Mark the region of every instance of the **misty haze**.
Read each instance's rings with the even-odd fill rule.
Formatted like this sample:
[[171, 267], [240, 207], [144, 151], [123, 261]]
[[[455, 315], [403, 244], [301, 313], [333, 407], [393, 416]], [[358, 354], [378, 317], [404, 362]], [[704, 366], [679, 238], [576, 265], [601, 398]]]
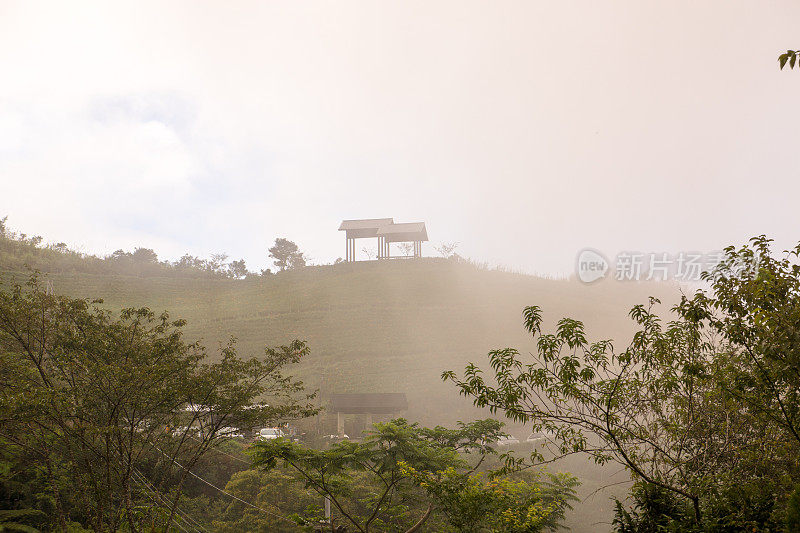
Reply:
[[245, 532], [800, 532], [800, 228], [797, 94], [800, 67], [795, 2], [365, 2], [0, 2], [0, 331], [0, 531]]

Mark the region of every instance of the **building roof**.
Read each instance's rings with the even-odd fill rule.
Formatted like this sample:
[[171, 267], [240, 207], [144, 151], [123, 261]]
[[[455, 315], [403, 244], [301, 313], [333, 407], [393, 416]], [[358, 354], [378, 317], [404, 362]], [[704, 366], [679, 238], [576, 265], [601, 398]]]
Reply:
[[343, 220], [338, 231], [362, 229], [378, 229], [387, 225], [393, 224], [393, 218], [378, 218], [376, 219], [365, 219]]
[[424, 222], [416, 222], [412, 223], [392, 223], [381, 226], [378, 230], [378, 235], [384, 235], [402, 233], [425, 232], [426, 230]]
[[349, 414], [390, 414], [405, 410], [408, 408], [406, 396], [404, 393], [352, 393], [348, 394], [331, 394], [331, 411]]
[[425, 224], [424, 222], [408, 223], [388, 224], [380, 227], [377, 231], [376, 235], [385, 237], [390, 242], [428, 241], [428, 237]]

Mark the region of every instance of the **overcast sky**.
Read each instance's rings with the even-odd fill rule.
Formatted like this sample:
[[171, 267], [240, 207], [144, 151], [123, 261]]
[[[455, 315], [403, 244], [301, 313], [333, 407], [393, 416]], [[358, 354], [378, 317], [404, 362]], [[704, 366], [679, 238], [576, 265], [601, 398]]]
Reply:
[[395, 221], [426, 221], [431, 240], [425, 253], [442, 241], [457, 241], [462, 255], [531, 272], [570, 273], [579, 249], [591, 246], [611, 256], [620, 250], [658, 251], [711, 250], [766, 232], [784, 247], [800, 239], [800, 72], [778, 71], [777, 54], [800, 45], [800, 1], [586, 1], [214, 2], [0, 2], [0, 211], [16, 229], [99, 254], [141, 246], [154, 248], [162, 259], [225, 252], [254, 269], [269, 266], [266, 249], [278, 235], [293, 239], [319, 264], [344, 255], [344, 236], [336, 231], [341, 218], [394, 217]]

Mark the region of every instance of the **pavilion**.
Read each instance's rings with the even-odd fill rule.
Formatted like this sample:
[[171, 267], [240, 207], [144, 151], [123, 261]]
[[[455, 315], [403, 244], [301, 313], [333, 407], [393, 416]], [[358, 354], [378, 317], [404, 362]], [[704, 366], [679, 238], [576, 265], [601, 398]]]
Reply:
[[422, 256], [422, 243], [429, 240], [424, 222], [402, 223], [394, 223], [393, 218], [343, 220], [338, 231], [346, 231], [346, 262], [356, 261], [356, 239], [367, 238], [377, 238], [377, 259], [391, 259], [390, 242], [413, 242], [413, 257], [418, 258]]

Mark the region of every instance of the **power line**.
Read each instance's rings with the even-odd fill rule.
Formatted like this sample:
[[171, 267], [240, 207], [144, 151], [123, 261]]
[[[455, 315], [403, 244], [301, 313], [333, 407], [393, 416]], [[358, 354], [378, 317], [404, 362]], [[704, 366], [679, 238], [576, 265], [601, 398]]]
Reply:
[[[138, 482], [142, 486], [143, 486], [148, 497], [155, 503], [157, 507], [162, 507], [169, 511], [172, 509], [172, 505], [169, 501], [141, 471], [132, 464], [130, 464], [130, 468], [131, 478]], [[174, 509], [176, 515], [184, 524], [193, 529], [202, 533], [206, 532], [205, 528], [191, 517], [188, 513], [184, 512], [176, 505]], [[177, 519], [175, 523], [182, 532], [187, 533], [189, 532], [181, 526]], [[196, 526], [197, 527], [191, 527], [190, 522]], [[157, 498], [153, 498], [153, 493]]]
[[[251, 462], [235, 456], [231, 454], [217, 448], [210, 447], [209, 449], [216, 452], [227, 456], [246, 465], [251, 466]], [[202, 442], [193, 437], [189, 436], [189, 438], [196, 441], [196, 442]]]
[[[164, 494], [162, 494], [148, 478], [139, 470], [134, 467], [132, 469], [132, 473], [139, 476], [139, 482], [156, 495], [160, 501], [166, 505], [167, 510], [171, 509], [171, 504]], [[194, 520], [188, 512], [184, 511], [177, 507], [175, 507], [176, 515], [180, 517], [184, 522], [194, 524], [194, 528], [202, 533], [205, 533], [206, 530], [203, 525]]]
[[[168, 510], [169, 506], [164, 506], [163, 501], [160, 500], [160, 496], [158, 499], [153, 497], [154, 493], [158, 498], [158, 494], [149, 490], [147, 487], [141, 480], [134, 478], [141, 485], [146, 488], [145, 492], [157, 507], [164, 507]], [[188, 523], [178, 512], [177, 515], [180, 520], [175, 520], [175, 525], [184, 533], [189, 533], [189, 530], [185, 529], [181, 524], [180, 521], [188, 526]]]
[[179, 467], [197, 479], [223, 494], [248, 506], [297, 526], [297, 523], [283, 516], [279, 515], [255, 505], [227, 492], [193, 472], [168, 455], [155, 445], [152, 446], [163, 455], [169, 459]]

